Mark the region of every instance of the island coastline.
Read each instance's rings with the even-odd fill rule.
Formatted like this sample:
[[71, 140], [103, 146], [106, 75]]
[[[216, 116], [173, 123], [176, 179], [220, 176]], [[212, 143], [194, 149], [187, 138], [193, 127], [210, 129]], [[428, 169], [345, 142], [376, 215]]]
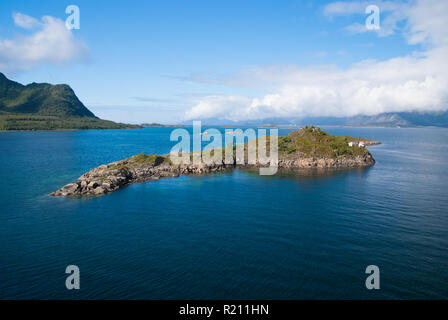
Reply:
[[[171, 160], [169, 155], [147, 155], [143, 153], [118, 161], [101, 165], [84, 174], [73, 183], [68, 184], [54, 192], [50, 193], [50, 196], [77, 196], [100, 195], [116, 191], [135, 182], [143, 182], [170, 177], [178, 177], [182, 175], [202, 175], [234, 169], [247, 168], [260, 168], [269, 166], [259, 163], [258, 159], [253, 163], [248, 163], [247, 156], [243, 163], [239, 162], [234, 151], [232, 161], [227, 162], [223, 160], [206, 163], [186, 163], [174, 164]], [[349, 147], [343, 145], [355, 141], [363, 141], [367, 145], [375, 145], [381, 143], [375, 140], [347, 137], [340, 137], [332, 136], [316, 127], [306, 127], [297, 131], [293, 131], [286, 137], [279, 137], [279, 156], [275, 166], [279, 169], [285, 170], [306, 169], [355, 168], [369, 167], [375, 164], [375, 160], [365, 146], [354, 145]], [[315, 149], [307, 151], [310, 146]]]

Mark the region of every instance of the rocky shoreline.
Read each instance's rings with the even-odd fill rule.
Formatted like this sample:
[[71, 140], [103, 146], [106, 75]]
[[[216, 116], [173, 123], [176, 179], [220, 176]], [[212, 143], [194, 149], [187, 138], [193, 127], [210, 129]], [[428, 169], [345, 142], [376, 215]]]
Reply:
[[[101, 195], [115, 191], [135, 182], [142, 182], [169, 177], [177, 177], [181, 175], [201, 175], [209, 173], [218, 172], [236, 168], [265, 167], [258, 164], [252, 165], [242, 165], [234, 163], [227, 164], [223, 161], [209, 164], [199, 163], [201, 164], [177, 165], [172, 164], [167, 156], [144, 156], [147, 157], [154, 157], [154, 162], [150, 161], [140, 162], [135, 160], [136, 156], [108, 164], [100, 166], [82, 175], [76, 182], [68, 184], [60, 189], [50, 194], [50, 196], [78, 196]], [[363, 156], [336, 158], [317, 158], [279, 159], [278, 164], [278, 169], [328, 168], [346, 168], [367, 167], [373, 165], [375, 161], [372, 155], [367, 151]]]
[[[307, 126], [296, 131], [291, 131], [288, 136], [278, 137], [278, 158], [260, 161], [254, 156], [255, 162], [248, 164], [248, 142], [238, 148], [242, 154], [238, 152], [236, 144], [230, 151], [229, 161], [217, 160], [209, 162], [200, 160], [210, 158], [207, 154], [223, 153], [223, 157], [213, 157], [224, 159], [228, 150], [220, 149], [214, 149], [207, 153], [183, 154], [185, 161], [181, 163], [171, 161], [170, 156], [151, 155], [139, 154], [123, 160], [100, 166], [82, 175], [76, 182], [68, 184], [60, 189], [50, 194], [52, 196], [78, 196], [101, 195], [115, 191], [135, 182], [143, 182], [168, 177], [177, 177], [181, 175], [200, 175], [237, 168], [253, 168], [274, 167], [274, 171], [270, 171], [271, 175], [276, 172], [275, 168], [287, 170], [321, 168], [355, 168], [372, 166], [375, 162], [373, 157], [364, 145], [373, 145], [380, 143], [373, 140], [358, 138], [333, 136], [315, 126]], [[262, 141], [261, 147], [270, 144], [270, 138]], [[359, 141], [363, 141], [364, 146], [360, 145]], [[237, 157], [242, 155], [243, 159]]]

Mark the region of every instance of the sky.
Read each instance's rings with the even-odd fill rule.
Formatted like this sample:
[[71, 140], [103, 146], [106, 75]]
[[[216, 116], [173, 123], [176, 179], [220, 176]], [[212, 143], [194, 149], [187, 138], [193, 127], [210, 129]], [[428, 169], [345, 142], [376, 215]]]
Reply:
[[[427, 0], [423, 1], [231, 1], [138, 1], [134, 0], [94, 1], [74, 0], [70, 2], [42, 0], [38, 1], [2, 0], [0, 4], [0, 70], [13, 80], [26, 84], [33, 82], [68, 83], [83, 103], [99, 117], [120, 122], [137, 123], [151, 122], [176, 123], [208, 118], [236, 120], [260, 119], [270, 117], [339, 116], [370, 115], [386, 112], [447, 110], [448, 106], [448, 1]], [[76, 5], [80, 11], [80, 28], [69, 30], [65, 25], [68, 5]], [[367, 29], [365, 22], [372, 12], [366, 13], [366, 7], [372, 3], [379, 8], [379, 29]]]

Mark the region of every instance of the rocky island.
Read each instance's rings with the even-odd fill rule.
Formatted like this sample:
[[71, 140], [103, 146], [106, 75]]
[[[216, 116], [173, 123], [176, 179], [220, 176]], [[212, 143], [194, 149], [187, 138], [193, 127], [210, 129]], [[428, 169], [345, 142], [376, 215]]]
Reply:
[[[218, 162], [193, 164], [174, 164], [170, 159], [169, 155], [146, 155], [142, 153], [129, 158], [108, 164], [104, 164], [82, 175], [76, 182], [68, 184], [60, 189], [50, 194], [52, 196], [76, 196], [101, 195], [115, 191], [134, 182], [141, 182], [160, 179], [166, 177], [177, 177], [181, 175], [199, 175], [236, 168], [265, 167], [259, 163], [258, 158], [254, 164], [248, 164], [246, 155], [244, 164], [239, 164], [235, 153], [236, 146], [233, 146], [233, 161], [227, 162], [223, 160]], [[278, 138], [278, 168], [290, 169], [317, 168], [352, 168], [372, 166], [376, 161], [364, 145], [380, 144], [376, 141], [358, 138], [333, 136], [316, 127], [308, 126], [297, 131], [290, 132], [288, 136]], [[244, 151], [247, 156], [247, 142], [244, 146]]]

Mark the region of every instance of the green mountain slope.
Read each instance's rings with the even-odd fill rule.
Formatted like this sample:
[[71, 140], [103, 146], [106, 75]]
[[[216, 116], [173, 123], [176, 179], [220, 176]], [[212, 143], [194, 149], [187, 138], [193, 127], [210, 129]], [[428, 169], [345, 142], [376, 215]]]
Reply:
[[134, 128], [139, 126], [116, 123], [100, 119], [95, 116], [77, 97], [73, 90], [69, 86], [64, 84], [54, 85], [43, 83], [33, 83], [25, 85], [9, 80], [0, 72], [0, 130], [47, 130], [70, 129], [111, 129]]

